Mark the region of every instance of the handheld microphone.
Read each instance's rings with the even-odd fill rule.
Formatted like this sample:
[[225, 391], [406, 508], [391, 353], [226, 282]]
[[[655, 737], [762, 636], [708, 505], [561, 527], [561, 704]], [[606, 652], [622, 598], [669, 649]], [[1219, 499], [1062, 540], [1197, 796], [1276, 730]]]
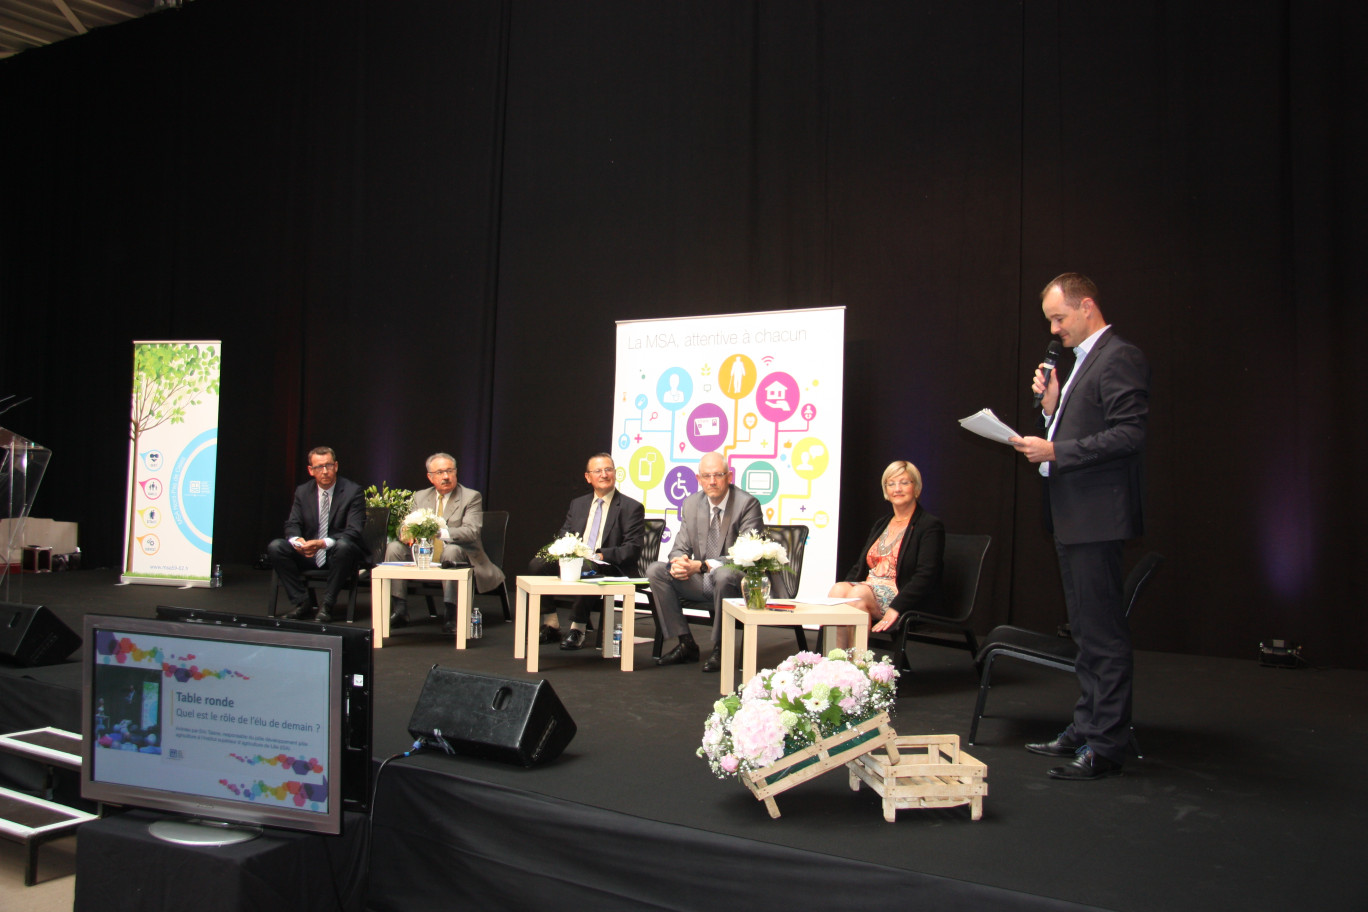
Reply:
[[[1049, 345], [1044, 360], [1045, 383], [1047, 387], [1052, 373], [1055, 369], [1059, 358], [1063, 351], [1062, 345], [1056, 340], [1052, 340]], [[1034, 407], [1040, 407], [1044, 391], [1034, 394], [1033, 401]]]

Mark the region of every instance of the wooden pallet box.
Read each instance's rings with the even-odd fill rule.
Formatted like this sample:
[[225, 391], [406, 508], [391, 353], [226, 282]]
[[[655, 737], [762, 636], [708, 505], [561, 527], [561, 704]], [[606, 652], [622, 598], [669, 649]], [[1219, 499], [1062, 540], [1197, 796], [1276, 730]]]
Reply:
[[774, 796], [840, 766], [853, 758], [884, 747], [896, 756], [898, 751], [893, 745], [898, 733], [891, 727], [888, 713], [880, 713], [850, 729], [817, 741], [805, 748], [783, 757], [768, 767], [740, 774], [741, 781], [750, 789], [757, 799], [763, 801], [772, 818], [778, 818], [780, 813], [774, 800]]
[[907, 808], [944, 808], [970, 805], [971, 820], [981, 820], [983, 799], [988, 793], [986, 764], [960, 750], [959, 735], [899, 735], [884, 753], [871, 751], [846, 762], [851, 789], [858, 791], [863, 781], [881, 797], [885, 820], [895, 822], [897, 810]]

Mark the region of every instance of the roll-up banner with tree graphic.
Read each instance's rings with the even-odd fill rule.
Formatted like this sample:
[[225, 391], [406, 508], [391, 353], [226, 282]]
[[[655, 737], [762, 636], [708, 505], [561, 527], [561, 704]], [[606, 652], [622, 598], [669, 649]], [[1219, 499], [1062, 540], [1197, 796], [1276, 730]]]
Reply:
[[211, 576], [221, 348], [220, 341], [135, 341], [130, 428], [130, 448], [123, 583], [208, 587]]

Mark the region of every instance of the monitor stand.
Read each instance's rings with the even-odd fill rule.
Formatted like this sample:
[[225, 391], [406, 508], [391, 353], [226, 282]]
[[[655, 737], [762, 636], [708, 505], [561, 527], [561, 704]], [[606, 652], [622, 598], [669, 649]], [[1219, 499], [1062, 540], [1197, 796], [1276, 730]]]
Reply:
[[216, 820], [190, 817], [158, 820], [148, 825], [148, 832], [158, 839], [171, 843], [190, 846], [222, 846], [240, 844], [263, 835], [263, 827]]

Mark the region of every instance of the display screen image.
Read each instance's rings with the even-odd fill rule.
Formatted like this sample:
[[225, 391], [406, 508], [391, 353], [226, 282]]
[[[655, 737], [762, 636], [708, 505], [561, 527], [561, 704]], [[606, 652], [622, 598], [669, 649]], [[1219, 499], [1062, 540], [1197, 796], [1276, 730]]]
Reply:
[[341, 801], [334, 789], [340, 761], [341, 645], [339, 638], [284, 630], [194, 627], [177, 622], [89, 616], [85, 626], [88, 654], [85, 669], [82, 795], [89, 799], [161, 809], [224, 820], [332, 833], [341, 832]]

